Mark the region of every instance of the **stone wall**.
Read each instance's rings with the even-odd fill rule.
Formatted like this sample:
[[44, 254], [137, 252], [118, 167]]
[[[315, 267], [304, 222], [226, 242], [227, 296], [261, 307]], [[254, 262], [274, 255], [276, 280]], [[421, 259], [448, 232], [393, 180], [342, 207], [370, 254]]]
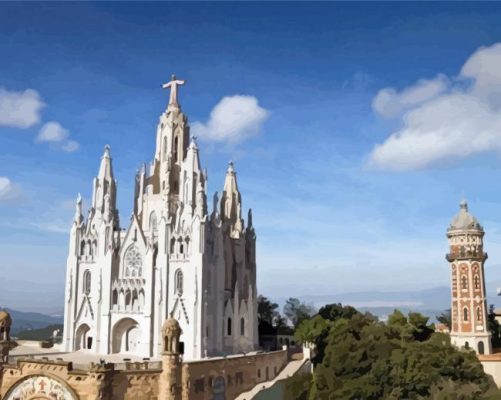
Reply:
[[249, 390], [258, 383], [273, 379], [287, 363], [287, 350], [274, 351], [276, 352], [255, 354], [243, 356], [231, 356], [223, 358], [196, 361], [184, 363], [183, 368], [183, 400], [208, 400], [214, 398], [214, 391], [222, 390], [222, 383], [221, 378], [224, 378], [224, 386], [226, 395], [226, 399], [234, 399], [241, 393]]
[[[159, 392], [160, 381], [165, 375], [159, 367], [158, 363], [127, 363], [123, 366], [118, 364], [88, 364], [86, 369], [73, 369], [72, 362], [65, 362], [30, 359], [22, 359], [13, 364], [4, 364], [0, 384], [0, 400], [10, 399], [10, 395], [24, 385], [23, 391], [28, 389], [30, 397], [36, 393], [49, 395], [51, 390], [58, 391], [60, 398], [66, 400], [171, 400], [162, 398]], [[286, 364], [288, 359], [287, 350], [275, 351], [277, 352], [237, 355], [182, 363], [182, 369], [177, 376], [181, 376], [177, 384], [180, 390], [176, 393], [177, 399], [188, 400], [206, 400], [216, 398], [234, 399], [239, 394], [249, 390], [257, 384], [274, 378]], [[215, 397], [218, 390], [221, 395], [225, 392], [225, 397]]]

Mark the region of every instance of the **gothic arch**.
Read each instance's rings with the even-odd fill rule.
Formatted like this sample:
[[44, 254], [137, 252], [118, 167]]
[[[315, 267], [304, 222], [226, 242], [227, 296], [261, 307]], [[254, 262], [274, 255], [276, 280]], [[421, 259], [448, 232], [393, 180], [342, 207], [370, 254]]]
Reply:
[[464, 307], [463, 310], [463, 321], [467, 322], [468, 320], [468, 311], [467, 307]]
[[114, 326], [112, 330], [112, 353], [131, 352], [135, 352], [140, 344], [141, 332], [139, 325], [134, 319], [130, 318], [123, 318], [117, 322]]
[[[83, 349], [88, 349], [92, 348], [92, 338], [89, 334], [91, 329], [90, 328], [88, 324], [84, 323], [77, 328], [75, 335], [75, 348], [77, 351]], [[90, 338], [90, 343], [89, 341]]]
[[184, 279], [182, 270], [181, 269], [177, 269], [175, 273], [174, 284], [175, 282], [175, 294], [179, 295], [177, 296], [182, 296], [183, 292]]
[[86, 269], [84, 272], [83, 277], [83, 291], [85, 295], [89, 295], [91, 290], [91, 274], [90, 270]]

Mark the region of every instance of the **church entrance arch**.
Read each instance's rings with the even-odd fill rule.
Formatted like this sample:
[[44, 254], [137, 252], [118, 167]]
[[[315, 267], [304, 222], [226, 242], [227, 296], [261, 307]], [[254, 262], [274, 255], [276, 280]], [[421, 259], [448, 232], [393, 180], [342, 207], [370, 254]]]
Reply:
[[76, 350], [87, 349], [91, 349], [92, 347], [92, 337], [89, 335], [90, 331], [90, 326], [84, 323], [80, 325], [77, 329], [75, 337], [75, 348]]
[[64, 383], [51, 377], [43, 375], [32, 375], [22, 379], [14, 384], [9, 390], [4, 398], [6, 400], [30, 399], [31, 400], [51, 400], [55, 399], [60, 400], [77, 400], [78, 396]]
[[141, 337], [141, 332], [138, 323], [134, 320], [130, 318], [124, 318], [117, 322], [114, 327], [112, 331], [112, 353], [119, 353], [128, 352], [133, 353], [137, 351], [140, 343]]

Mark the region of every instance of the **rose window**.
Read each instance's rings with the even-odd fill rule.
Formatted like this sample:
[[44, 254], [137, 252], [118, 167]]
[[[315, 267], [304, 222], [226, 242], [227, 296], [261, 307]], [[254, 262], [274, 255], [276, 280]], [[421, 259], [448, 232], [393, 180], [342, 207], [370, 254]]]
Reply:
[[128, 250], [125, 256], [125, 276], [130, 277], [138, 277], [142, 276], [142, 257], [138, 250], [135, 246], [131, 246]]

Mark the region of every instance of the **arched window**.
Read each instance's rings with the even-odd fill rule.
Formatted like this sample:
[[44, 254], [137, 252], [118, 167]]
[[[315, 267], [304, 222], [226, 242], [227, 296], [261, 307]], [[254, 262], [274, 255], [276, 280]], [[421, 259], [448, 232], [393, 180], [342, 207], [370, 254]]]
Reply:
[[142, 277], [142, 268], [143, 264], [142, 257], [137, 246], [131, 245], [127, 250], [125, 254], [124, 261], [124, 275], [127, 277]]
[[86, 248], [85, 242], [86, 241], [82, 240], [80, 248], [80, 255], [85, 255], [85, 246]]
[[465, 343], [465, 347], [464, 345], [465, 349], [469, 349], [469, 343], [467, 340]]
[[480, 307], [477, 307], [476, 312], [477, 317], [477, 321], [481, 321], [482, 318], [481, 311]]
[[466, 307], [463, 310], [463, 319], [464, 321], [468, 321], [468, 311]]
[[462, 289], [467, 289], [468, 287], [467, 277], [464, 274], [461, 278], [461, 285]]
[[87, 243], [87, 244], [89, 255], [92, 256], [93, 254], [91, 241], [89, 239]]
[[240, 321], [240, 335], [243, 336], [245, 335], [245, 319], [242, 317]]
[[474, 288], [476, 289], [480, 289], [480, 280], [478, 275], [475, 275], [474, 278]]
[[84, 274], [83, 275], [83, 290], [86, 295], [89, 295], [91, 288], [91, 274], [89, 270], [85, 270]]
[[114, 289], [112, 293], [112, 303], [114, 306], [118, 305], [118, 293], [117, 289]]
[[478, 353], [480, 354], [484, 354], [484, 342], [482, 341], [481, 340], [478, 344]]
[[173, 152], [174, 162], [179, 162], [178, 155], [178, 137], [176, 136], [174, 141], [174, 145]]
[[182, 296], [183, 292], [183, 272], [179, 269], [178, 269], [175, 274], [175, 292], [178, 296]]
[[167, 159], [167, 139], [164, 135], [163, 142], [163, 161], [166, 161]]
[[170, 254], [174, 254], [175, 250], [175, 245], [176, 241], [175, 238], [171, 238], [170, 243]]
[[152, 211], [151, 215], [150, 213], [149, 228], [152, 238], [156, 238], [158, 233], [158, 230], [157, 219], [155, 211]]
[[229, 318], [227, 320], [227, 335], [230, 336], [231, 336], [232, 332], [232, 320], [233, 319]]

